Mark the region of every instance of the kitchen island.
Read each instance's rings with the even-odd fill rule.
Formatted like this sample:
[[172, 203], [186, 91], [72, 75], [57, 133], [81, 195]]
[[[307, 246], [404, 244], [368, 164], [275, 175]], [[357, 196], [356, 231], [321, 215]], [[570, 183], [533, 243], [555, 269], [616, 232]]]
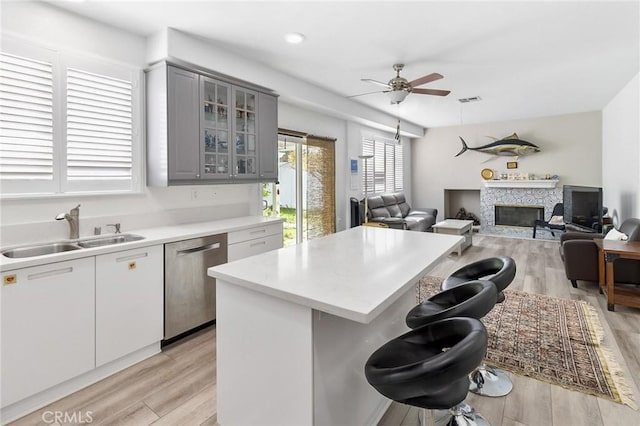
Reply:
[[217, 279], [217, 420], [220, 425], [361, 425], [376, 424], [391, 403], [368, 384], [364, 376], [364, 364], [371, 353], [384, 343], [408, 330], [405, 321], [406, 314], [415, 304], [415, 284], [436, 263], [464, 241], [458, 236], [368, 227], [357, 227], [300, 244], [210, 268], [208, 274]]

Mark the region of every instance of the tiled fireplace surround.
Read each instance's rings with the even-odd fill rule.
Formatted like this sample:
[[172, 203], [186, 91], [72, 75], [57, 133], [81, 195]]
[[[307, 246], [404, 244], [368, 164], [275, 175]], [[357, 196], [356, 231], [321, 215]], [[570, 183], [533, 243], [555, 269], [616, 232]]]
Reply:
[[[481, 233], [532, 238], [532, 228], [526, 228], [495, 226], [495, 205], [532, 206], [544, 206], [544, 220], [549, 219], [555, 203], [562, 202], [562, 186], [553, 188], [493, 187], [483, 187], [480, 191], [480, 213]], [[551, 237], [550, 233], [541, 233], [541, 237]]]

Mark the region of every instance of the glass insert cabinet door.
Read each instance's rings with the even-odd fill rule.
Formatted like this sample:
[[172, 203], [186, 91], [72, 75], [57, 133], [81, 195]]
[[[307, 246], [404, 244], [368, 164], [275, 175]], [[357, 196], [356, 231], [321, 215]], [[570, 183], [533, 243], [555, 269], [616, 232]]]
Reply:
[[233, 147], [233, 171], [234, 177], [239, 179], [246, 178], [255, 178], [257, 175], [257, 160], [258, 156], [257, 147], [256, 109], [257, 99], [257, 92], [246, 90], [241, 88], [233, 87], [233, 100], [235, 104], [234, 110], [233, 137], [234, 142]]
[[233, 109], [230, 109], [232, 98], [231, 85], [202, 76], [200, 80], [201, 106], [201, 145], [200, 149], [201, 167], [201, 179], [228, 179], [232, 177], [232, 171], [230, 167], [230, 155], [229, 142], [232, 135], [231, 124], [231, 117]]

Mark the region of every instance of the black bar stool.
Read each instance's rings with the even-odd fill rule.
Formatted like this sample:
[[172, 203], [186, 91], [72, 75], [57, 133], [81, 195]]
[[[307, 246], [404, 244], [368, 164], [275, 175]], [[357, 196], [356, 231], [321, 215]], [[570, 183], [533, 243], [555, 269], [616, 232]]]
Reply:
[[[504, 256], [483, 259], [464, 266], [445, 279], [441, 285], [441, 290], [447, 290], [461, 285], [471, 280], [487, 279], [495, 284], [497, 292], [496, 304], [505, 301], [503, 290], [510, 285], [516, 275], [516, 265], [514, 259]], [[472, 374], [470, 391], [480, 395], [495, 397], [505, 396], [511, 392], [513, 385], [507, 374], [502, 370], [489, 366], [483, 362]]]
[[[468, 411], [469, 407], [463, 403], [469, 388], [469, 375], [481, 362], [487, 347], [486, 329], [478, 319], [463, 317], [454, 317], [433, 322], [410, 331], [386, 343], [371, 355], [365, 364], [365, 375], [369, 383], [381, 394], [395, 401], [422, 408], [424, 422], [428, 424], [455, 425], [459, 426], [473, 424], [480, 426], [488, 425], [485, 419], [476, 413]], [[435, 419], [433, 410], [443, 410], [447, 417]]]
[[469, 317], [477, 319], [481, 318], [491, 311], [497, 300], [497, 293], [496, 286], [490, 281], [473, 280], [443, 291], [433, 296], [414, 307], [407, 315], [406, 320], [406, 324], [413, 329], [441, 319], [453, 317]]

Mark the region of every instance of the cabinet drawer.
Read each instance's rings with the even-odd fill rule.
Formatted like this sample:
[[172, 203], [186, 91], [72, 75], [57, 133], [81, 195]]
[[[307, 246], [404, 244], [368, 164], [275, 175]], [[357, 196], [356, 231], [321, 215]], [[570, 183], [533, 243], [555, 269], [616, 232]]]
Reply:
[[278, 234], [282, 235], [282, 223], [274, 223], [250, 228], [238, 231], [230, 232], [228, 235], [228, 244], [231, 245], [233, 244], [260, 238], [267, 236]]
[[282, 232], [279, 233], [252, 240], [246, 241], [228, 246], [228, 260], [229, 262], [280, 248], [283, 246]]

